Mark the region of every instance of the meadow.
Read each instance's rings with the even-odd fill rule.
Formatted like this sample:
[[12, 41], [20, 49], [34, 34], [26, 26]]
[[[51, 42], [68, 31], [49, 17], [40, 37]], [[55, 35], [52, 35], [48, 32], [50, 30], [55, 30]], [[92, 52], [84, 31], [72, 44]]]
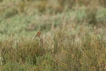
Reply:
[[[11, 0], [11, 2], [8, 0], [0, 0], [0, 71], [106, 71], [106, 7], [105, 0], [75, 0], [23, 0]], [[34, 38], [37, 33], [37, 32], [41, 31], [41, 36], [37, 39], [42, 39], [42, 41], [40, 40], [35, 40]]]

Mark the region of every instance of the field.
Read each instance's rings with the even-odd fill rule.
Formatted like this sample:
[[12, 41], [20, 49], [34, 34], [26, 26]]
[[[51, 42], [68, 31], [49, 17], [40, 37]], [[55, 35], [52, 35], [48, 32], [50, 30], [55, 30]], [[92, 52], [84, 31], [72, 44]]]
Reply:
[[[6, 0], [0, 0], [0, 71], [106, 71], [106, 7], [105, 0], [53, 0], [10, 0], [12, 1]], [[35, 37], [36, 35], [40, 30], [41, 34], [40, 39], [39, 37]]]

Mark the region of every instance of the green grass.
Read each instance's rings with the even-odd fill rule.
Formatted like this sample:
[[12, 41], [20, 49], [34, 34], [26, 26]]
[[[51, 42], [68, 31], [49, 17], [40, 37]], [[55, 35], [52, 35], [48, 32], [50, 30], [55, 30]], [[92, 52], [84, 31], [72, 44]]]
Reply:
[[[68, 0], [66, 2], [66, 4], [64, 4], [65, 7], [62, 6], [62, 8], [61, 8], [61, 4], [57, 5], [59, 10], [59, 12], [58, 13], [57, 8], [51, 7], [52, 6], [46, 8], [45, 5], [46, 0], [43, 2], [39, 3], [39, 4], [38, 8], [35, 8], [35, 5], [32, 5], [36, 2], [31, 0], [29, 1], [21, 2], [17, 0], [16, 3], [12, 4], [7, 0], [0, 2], [0, 5], [7, 3], [5, 6], [0, 8], [0, 71], [105, 71], [106, 69], [106, 34], [105, 30], [106, 16], [106, 9], [102, 6], [101, 5], [95, 6], [98, 8], [90, 8], [89, 10], [89, 6], [84, 6], [86, 5], [86, 1], [79, 0], [81, 3], [81, 7], [79, 2], [77, 6], [75, 1], [75, 4], [70, 8], [65, 5], [68, 4]], [[38, 40], [34, 40], [35, 34], [39, 31], [41, 31], [41, 38], [37, 38], [39, 39], [43, 39], [42, 42]], [[9, 5], [14, 5], [8, 8], [4, 8]], [[65, 9], [61, 10], [63, 7]], [[83, 2], [85, 5], [82, 5]], [[15, 0], [13, 0], [14, 3]]]

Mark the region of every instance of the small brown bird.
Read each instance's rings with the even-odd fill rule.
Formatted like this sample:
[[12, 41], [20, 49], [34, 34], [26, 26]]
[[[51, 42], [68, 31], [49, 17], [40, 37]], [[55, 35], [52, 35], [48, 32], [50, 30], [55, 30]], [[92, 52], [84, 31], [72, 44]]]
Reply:
[[35, 38], [38, 37], [40, 38], [41, 34], [40, 30], [36, 35]]
[[36, 40], [36, 43], [43, 46], [43, 40], [41, 36], [41, 32], [39, 32], [41, 31], [37, 32], [36, 37], [35, 35], [34, 40]]
[[41, 31], [37, 32], [36, 37], [35, 35], [34, 40], [39, 41], [41, 42], [42, 38], [41, 37], [41, 32], [39, 32]]

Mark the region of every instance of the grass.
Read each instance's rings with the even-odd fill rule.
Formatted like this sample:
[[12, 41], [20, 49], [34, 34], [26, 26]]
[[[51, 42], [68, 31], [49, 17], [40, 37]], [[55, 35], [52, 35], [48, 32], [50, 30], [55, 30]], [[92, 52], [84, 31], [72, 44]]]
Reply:
[[[65, 4], [63, 0], [59, 0], [54, 2], [55, 5], [47, 5], [46, 7], [47, 0], [43, 1], [40, 1], [36, 2], [32, 0], [23, 0], [24, 2], [19, 1], [17, 0], [13, 0], [10, 2], [7, 0], [3, 1], [1, 1], [0, 5], [5, 5], [6, 6], [0, 7], [0, 58], [0, 71], [105, 71], [106, 69], [106, 31], [105, 33], [106, 13], [105, 4], [103, 4], [104, 0], [99, 1], [101, 2], [96, 1], [96, 2], [93, 6], [92, 4], [93, 1], [88, 1], [91, 6], [87, 5], [86, 1], [78, 0], [80, 1], [66, 0]], [[39, 30], [41, 33], [41, 37], [34, 40], [35, 35]], [[69, 2], [73, 4], [70, 6]], [[35, 6], [35, 3], [37, 3], [37, 6]], [[40, 41], [41, 38], [43, 42]], [[58, 6], [58, 2], [60, 3]], [[92, 5], [93, 7], [91, 8]]]
[[[2, 41], [0, 42], [1, 50], [1, 55], [2, 59], [1, 63], [1, 67], [3, 71], [10, 71], [14, 70], [21, 71], [28, 71], [26, 70], [37, 71], [39, 70], [44, 71], [60, 71], [69, 70], [73, 71], [78, 70], [78, 71], [85, 70], [87, 71], [92, 70], [106, 70], [105, 67], [106, 60], [105, 54], [106, 56], [105, 45], [106, 41], [102, 38], [106, 36], [103, 33], [101, 33], [101, 34], [95, 33], [96, 32], [92, 29], [92, 32], [87, 32], [88, 30], [85, 30], [85, 32], [79, 32], [76, 34], [75, 32], [75, 34], [68, 30], [66, 31], [68, 32], [62, 31], [56, 31], [55, 30], [54, 35], [50, 36], [51, 40], [50, 39], [48, 40], [46, 39], [47, 37], [44, 39], [43, 38], [44, 42], [43, 47], [42, 44], [39, 45], [35, 43], [38, 42], [31, 39], [20, 38], [20, 40], [16, 42], [17, 41], [10, 38], [8, 40]], [[71, 29], [78, 30], [78, 28], [78, 27], [74, 28]], [[82, 27], [79, 28], [80, 30]], [[102, 35], [103, 34], [103, 36], [100, 35]]]

